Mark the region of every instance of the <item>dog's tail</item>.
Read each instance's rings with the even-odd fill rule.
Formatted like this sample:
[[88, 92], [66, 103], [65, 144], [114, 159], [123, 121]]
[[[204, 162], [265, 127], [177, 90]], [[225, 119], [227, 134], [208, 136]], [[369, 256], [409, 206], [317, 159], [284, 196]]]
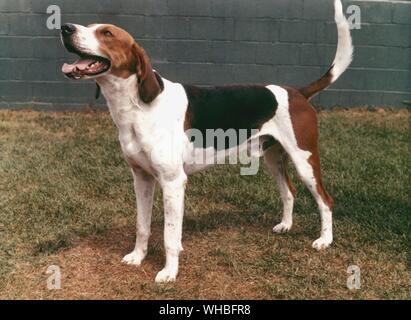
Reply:
[[335, 20], [338, 32], [338, 42], [336, 54], [334, 61], [330, 68], [321, 78], [310, 84], [298, 90], [308, 99], [310, 99], [318, 93], [328, 87], [340, 77], [348, 67], [352, 61], [353, 57], [353, 52], [352, 37], [351, 39], [349, 24], [343, 13], [343, 8], [340, 0], [334, 0], [335, 12]]

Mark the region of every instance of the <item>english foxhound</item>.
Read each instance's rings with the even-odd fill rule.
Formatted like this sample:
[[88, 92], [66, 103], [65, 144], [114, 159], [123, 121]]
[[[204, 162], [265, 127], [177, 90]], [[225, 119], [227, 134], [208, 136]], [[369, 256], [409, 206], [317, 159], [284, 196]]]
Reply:
[[124, 156], [132, 171], [137, 202], [137, 227], [135, 249], [122, 259], [126, 264], [140, 265], [146, 256], [151, 220], [154, 190], [157, 182], [163, 190], [164, 210], [164, 239], [166, 255], [166, 265], [156, 276], [156, 282], [175, 281], [178, 271], [179, 254], [182, 249], [182, 232], [185, 189], [188, 175], [210, 166], [210, 162], [198, 163], [197, 155], [203, 154], [214, 159], [222, 152], [214, 145], [196, 144], [187, 132], [193, 130], [203, 135], [210, 129], [232, 130], [236, 133], [244, 129], [248, 134], [243, 142], [236, 141], [235, 150], [256, 141], [269, 169], [278, 182], [283, 204], [283, 217], [281, 222], [273, 228], [274, 233], [285, 232], [291, 229], [295, 190], [287, 174], [287, 163], [290, 158], [303, 182], [315, 198], [321, 215], [321, 236], [313, 242], [313, 247], [319, 250], [328, 247], [333, 240], [332, 225], [332, 198], [325, 192], [321, 176], [316, 112], [309, 103], [310, 98], [336, 81], [352, 62], [353, 49], [348, 22], [344, 16], [340, 0], [335, 0], [335, 19], [338, 31], [338, 44], [334, 62], [325, 75], [318, 80], [302, 88], [273, 85], [239, 85], [205, 88], [172, 82], [162, 77], [153, 70], [146, 52], [138, 45], [130, 34], [118, 27], [107, 24], [95, 24], [87, 26], [68, 24], [62, 25], [62, 40], [67, 50], [78, 55], [80, 59], [72, 64], [64, 64], [62, 71], [68, 77], [74, 79], [94, 79], [104, 94], [112, 117], [119, 131], [119, 139]]

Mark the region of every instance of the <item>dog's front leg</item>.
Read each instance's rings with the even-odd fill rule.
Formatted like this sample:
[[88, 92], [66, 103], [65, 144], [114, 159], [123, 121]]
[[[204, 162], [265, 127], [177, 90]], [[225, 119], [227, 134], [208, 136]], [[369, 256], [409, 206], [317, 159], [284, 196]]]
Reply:
[[151, 219], [155, 186], [156, 183], [154, 178], [139, 168], [132, 168], [132, 171], [134, 179], [134, 187], [136, 196], [137, 208], [137, 223], [136, 242], [134, 250], [129, 254], [124, 257], [122, 261], [127, 264], [140, 265], [147, 253], [147, 248], [150, 231]]
[[182, 237], [182, 231], [184, 207], [184, 199], [185, 187], [187, 179], [186, 175], [182, 172], [179, 176], [171, 181], [165, 181], [161, 182], [163, 191], [164, 211], [165, 215], [164, 220], [164, 240], [166, 255], [166, 263], [164, 268], [157, 275], [155, 281], [158, 282], [164, 282], [175, 281], [178, 272], [179, 256], [180, 251], [183, 250], [181, 241]]

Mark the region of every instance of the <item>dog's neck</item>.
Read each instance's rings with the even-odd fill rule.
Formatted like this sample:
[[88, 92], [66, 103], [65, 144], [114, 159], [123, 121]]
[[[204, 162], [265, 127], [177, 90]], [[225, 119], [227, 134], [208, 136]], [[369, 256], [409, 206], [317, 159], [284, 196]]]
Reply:
[[114, 121], [115, 121], [118, 126], [122, 120], [123, 121], [126, 114], [137, 112], [142, 110], [142, 105], [143, 103], [139, 97], [137, 77], [135, 74], [127, 78], [122, 78], [110, 74], [96, 79], [97, 84], [99, 85], [108, 105], [109, 109]]

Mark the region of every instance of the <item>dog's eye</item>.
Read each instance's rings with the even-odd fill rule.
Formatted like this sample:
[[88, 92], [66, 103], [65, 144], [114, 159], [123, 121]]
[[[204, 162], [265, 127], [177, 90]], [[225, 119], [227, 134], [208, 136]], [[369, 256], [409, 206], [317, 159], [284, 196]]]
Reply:
[[109, 31], [107, 30], [103, 32], [104, 36], [110, 37], [114, 35]]

